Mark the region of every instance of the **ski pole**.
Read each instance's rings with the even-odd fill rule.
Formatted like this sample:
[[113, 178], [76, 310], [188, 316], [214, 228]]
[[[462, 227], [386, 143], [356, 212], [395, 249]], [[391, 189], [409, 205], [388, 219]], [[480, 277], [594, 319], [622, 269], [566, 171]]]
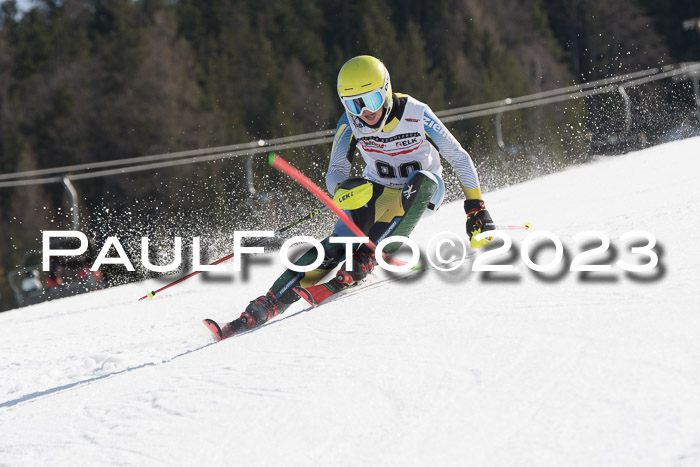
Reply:
[[484, 224], [488, 227], [490, 227], [495, 230], [529, 230], [533, 226], [529, 223], [525, 223], [522, 225], [514, 225], [498, 224], [494, 224], [488, 223], [490, 224]]
[[[246, 246], [257, 246], [300, 224], [313, 218], [329, 209], [326, 205], [291, 223], [275, 231], [273, 237], [264, 237], [254, 241]], [[203, 271], [194, 271], [154, 291], [150, 291], [143, 297], [139, 298], [139, 301], [149, 298], [153, 298], [158, 293], [198, 274]], [[234, 256], [234, 252], [211, 263], [210, 266], [216, 265], [228, 260]]]

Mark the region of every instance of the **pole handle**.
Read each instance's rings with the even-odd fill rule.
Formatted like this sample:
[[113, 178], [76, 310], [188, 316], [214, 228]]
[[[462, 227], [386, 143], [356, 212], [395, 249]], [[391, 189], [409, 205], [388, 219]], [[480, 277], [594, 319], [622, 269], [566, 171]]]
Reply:
[[488, 227], [490, 227], [495, 230], [528, 230], [532, 228], [532, 225], [529, 223], [525, 223], [521, 225], [517, 225], [499, 224], [490, 223], [488, 224], [484, 224]]

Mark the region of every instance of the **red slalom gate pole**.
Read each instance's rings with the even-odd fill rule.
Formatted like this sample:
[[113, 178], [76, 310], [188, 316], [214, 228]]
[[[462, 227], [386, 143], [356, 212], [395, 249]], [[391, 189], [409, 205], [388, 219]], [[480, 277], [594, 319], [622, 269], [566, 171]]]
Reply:
[[[298, 182], [320, 200], [339, 217], [354, 234], [359, 237], [366, 237], [366, 235], [349, 217], [342, 209], [338, 207], [328, 195], [311, 180], [290, 164], [280, 156], [273, 152], [268, 155], [268, 163], [274, 168], [284, 173]], [[406, 264], [406, 262], [391, 258], [385, 255], [384, 259], [391, 264], [401, 266]], [[377, 246], [370, 240], [364, 243], [374, 252]]]

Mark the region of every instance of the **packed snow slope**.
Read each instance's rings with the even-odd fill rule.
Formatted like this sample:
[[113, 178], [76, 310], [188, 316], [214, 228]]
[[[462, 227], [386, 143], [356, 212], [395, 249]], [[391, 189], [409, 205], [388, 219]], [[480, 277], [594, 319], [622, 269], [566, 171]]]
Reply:
[[[700, 188], [700, 137], [592, 163], [485, 195], [487, 205], [497, 223], [532, 222], [534, 232], [512, 232], [512, 252], [492, 261], [514, 265], [514, 272], [483, 273], [471, 271], [476, 255], [470, 252], [464, 265], [448, 274], [431, 269], [402, 280], [377, 282], [313, 310], [299, 302], [281, 316], [252, 332], [217, 343], [200, 321], [206, 316], [223, 322], [237, 317], [249, 300], [265, 292], [282, 268], [277, 252], [248, 260], [247, 277], [231, 272], [185, 282], [145, 302], [136, 299], [162, 282], [124, 286], [0, 314], [0, 465], [201, 465], [338, 466], [377, 465], [408, 466], [700, 466]], [[524, 239], [545, 230], [562, 240], [565, 252], [561, 268], [537, 275], [519, 257]], [[420, 224], [413, 237], [424, 249], [434, 232], [464, 232], [462, 204], [454, 202]], [[647, 273], [628, 274], [614, 263], [619, 259], [643, 265], [649, 258], [630, 249], [647, 241], [620, 241], [621, 234], [641, 230], [656, 236], [659, 264]], [[577, 253], [600, 245], [600, 240], [572, 238], [590, 229], [610, 237], [611, 249], [584, 262], [613, 265], [611, 271], [582, 274], [567, 270]], [[529, 249], [536, 262], [544, 265], [555, 255], [553, 246]]]

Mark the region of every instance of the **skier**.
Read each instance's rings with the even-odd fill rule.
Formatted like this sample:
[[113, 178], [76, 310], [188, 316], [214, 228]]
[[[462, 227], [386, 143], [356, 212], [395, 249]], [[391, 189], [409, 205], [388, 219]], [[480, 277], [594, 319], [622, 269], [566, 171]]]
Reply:
[[[444, 157], [455, 169], [465, 195], [466, 228], [469, 238], [491, 228], [492, 220], [484, 205], [477, 173], [469, 155], [427, 105], [407, 95], [393, 92], [388, 70], [379, 59], [367, 55], [354, 57], [343, 65], [337, 77], [337, 92], [345, 110], [336, 128], [326, 180], [327, 189], [332, 194], [349, 191], [366, 184], [371, 184], [371, 197], [365, 206], [347, 212], [361, 230], [375, 243], [388, 236], [408, 236], [421, 217], [438, 209], [444, 197], [444, 185], [441, 175], [442, 169], [439, 156]], [[329, 242], [329, 238], [336, 236], [354, 236], [342, 221], [338, 221], [331, 235], [322, 241], [325, 253], [324, 261], [317, 269], [307, 272], [285, 271], [274, 283], [269, 291], [251, 302], [240, 317], [221, 328], [222, 338], [261, 325], [286, 309], [301, 297], [292, 289], [298, 286], [305, 287], [315, 284], [338, 265], [345, 256], [345, 244]], [[361, 281], [374, 269], [376, 261], [371, 250], [364, 245], [358, 245], [352, 256], [352, 267], [345, 265], [327, 285], [334, 293]], [[365, 162], [363, 177], [348, 178], [356, 149], [360, 152]], [[316, 260], [316, 248], [311, 248], [294, 263], [307, 266]], [[401, 246], [392, 242], [383, 250], [389, 254]]]

